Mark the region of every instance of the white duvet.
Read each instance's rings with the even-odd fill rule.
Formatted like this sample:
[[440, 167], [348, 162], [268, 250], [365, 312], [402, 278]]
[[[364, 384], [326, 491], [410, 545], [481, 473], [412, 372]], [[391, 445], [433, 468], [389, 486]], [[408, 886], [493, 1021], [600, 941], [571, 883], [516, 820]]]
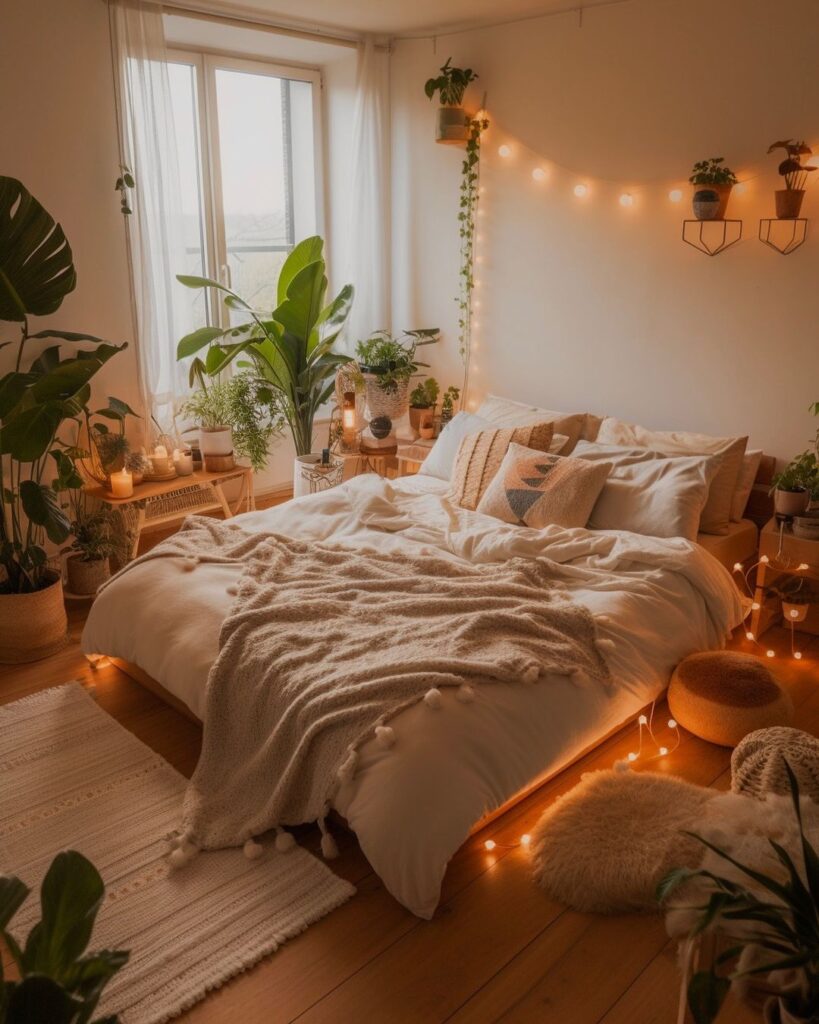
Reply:
[[[435, 912], [447, 863], [478, 821], [539, 778], [555, 772], [659, 694], [678, 660], [696, 650], [720, 647], [743, 616], [742, 602], [728, 572], [701, 547], [681, 539], [663, 540], [627, 533], [551, 527], [541, 530], [511, 526], [479, 514], [453, 508], [443, 497], [448, 485], [426, 475], [389, 482], [368, 474], [335, 489], [233, 520], [248, 532], [265, 531], [383, 550], [416, 546], [475, 562], [502, 560], [515, 556], [548, 557], [576, 599], [609, 621], [600, 632], [616, 643], [608, 658], [614, 685], [579, 687], [564, 677], [548, 677], [535, 687], [483, 683], [472, 703], [460, 703], [453, 693], [444, 692], [442, 713], [430, 714], [422, 703], [403, 712], [393, 723], [399, 741], [388, 750], [371, 741], [361, 748], [355, 778], [338, 792], [334, 806], [356, 833], [360, 846], [389, 891], [418, 916], [429, 918]], [[216, 656], [220, 625], [233, 599], [226, 591], [241, 572], [237, 566], [202, 563], [195, 573], [182, 573], [170, 557], [138, 564], [113, 581], [94, 602], [81, 642], [85, 653], [110, 655], [135, 663], [201, 717], [209, 669]]]

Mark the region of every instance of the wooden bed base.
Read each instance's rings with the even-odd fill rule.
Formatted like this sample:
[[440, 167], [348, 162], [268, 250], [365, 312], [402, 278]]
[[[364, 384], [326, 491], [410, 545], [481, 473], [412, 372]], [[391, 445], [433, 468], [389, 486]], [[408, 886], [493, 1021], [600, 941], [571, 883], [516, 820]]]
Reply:
[[[599, 738], [583, 748], [567, 762], [556, 769], [546, 771], [524, 787], [497, 808], [489, 812], [476, 822], [469, 834], [474, 835], [521, 802], [537, 790], [601, 745], [618, 732], [631, 720], [636, 720], [639, 714], [648, 710], [651, 705], [647, 705], [614, 726]], [[122, 659], [111, 657], [110, 661], [125, 674], [201, 728], [202, 722], [183, 702], [150, 676], [137, 666]], [[343, 820], [335, 811], [333, 817]]]

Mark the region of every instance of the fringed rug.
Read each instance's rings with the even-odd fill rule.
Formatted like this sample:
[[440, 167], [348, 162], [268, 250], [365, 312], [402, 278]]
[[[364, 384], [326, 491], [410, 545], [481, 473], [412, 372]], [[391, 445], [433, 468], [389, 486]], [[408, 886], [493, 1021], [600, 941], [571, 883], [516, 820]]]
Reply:
[[0, 707], [0, 871], [15, 873], [33, 890], [9, 929], [20, 938], [39, 917], [38, 886], [53, 856], [62, 849], [76, 849], [95, 863], [107, 887], [90, 948], [130, 949], [130, 961], [108, 986], [99, 1013], [120, 1013], [122, 1024], [155, 1024], [170, 1019], [346, 901], [356, 890], [300, 847], [279, 854], [269, 842], [261, 859], [249, 861], [239, 849], [203, 854], [180, 871], [169, 871], [166, 836], [178, 826], [186, 780], [160, 757], [101, 710], [76, 682]]

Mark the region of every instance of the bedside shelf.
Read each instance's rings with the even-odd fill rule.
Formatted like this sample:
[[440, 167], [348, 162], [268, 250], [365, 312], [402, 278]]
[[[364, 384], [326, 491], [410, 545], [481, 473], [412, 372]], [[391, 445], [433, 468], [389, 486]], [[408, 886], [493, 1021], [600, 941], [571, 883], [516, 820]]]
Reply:
[[[789, 255], [804, 244], [806, 239], [808, 222], [806, 218], [785, 219], [773, 218], [762, 218], [759, 222], [759, 240], [769, 247], [783, 255]], [[773, 225], [784, 225], [783, 230], [774, 229]]]
[[741, 220], [732, 219], [722, 220], [695, 220], [687, 219], [683, 221], [682, 240], [687, 244], [708, 256], [714, 256], [728, 249], [741, 240], [743, 228]]

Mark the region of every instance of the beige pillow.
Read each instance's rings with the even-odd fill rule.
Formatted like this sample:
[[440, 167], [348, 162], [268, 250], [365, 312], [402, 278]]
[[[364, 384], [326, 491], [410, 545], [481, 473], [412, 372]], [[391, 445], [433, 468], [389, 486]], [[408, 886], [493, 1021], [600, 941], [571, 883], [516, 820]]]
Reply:
[[733, 504], [748, 438], [714, 437], [708, 435], [679, 431], [652, 431], [640, 426], [627, 423], [612, 417], [608, 417], [603, 420], [596, 439], [598, 443], [653, 450], [666, 455], [698, 455], [721, 456], [721, 463], [710, 487], [707, 501], [703, 510], [700, 525], [700, 532], [723, 535], [729, 532]]
[[537, 529], [553, 524], [565, 527], [584, 527], [608, 475], [610, 464], [602, 462], [594, 463], [547, 453], [540, 453], [511, 442], [496, 475], [487, 488], [478, 506], [478, 511], [510, 523], [521, 523]]
[[762, 450], [745, 451], [732, 506], [731, 517], [734, 522], [740, 522], [743, 517], [749, 498], [755, 482], [763, 454]]
[[476, 509], [484, 492], [499, 469], [508, 448], [513, 443], [542, 452], [548, 452], [553, 435], [552, 423], [538, 423], [524, 426], [489, 429], [464, 437], [460, 444], [452, 471], [449, 497], [461, 507], [471, 510]]
[[579, 439], [586, 438], [587, 433], [596, 434], [600, 422], [599, 418], [586, 413], [570, 414], [552, 410], [543, 409], [489, 394], [484, 400], [477, 412], [478, 415], [492, 423], [503, 427], [526, 425], [551, 421], [556, 432], [567, 436], [567, 442], [561, 451], [563, 455], [569, 454]]

